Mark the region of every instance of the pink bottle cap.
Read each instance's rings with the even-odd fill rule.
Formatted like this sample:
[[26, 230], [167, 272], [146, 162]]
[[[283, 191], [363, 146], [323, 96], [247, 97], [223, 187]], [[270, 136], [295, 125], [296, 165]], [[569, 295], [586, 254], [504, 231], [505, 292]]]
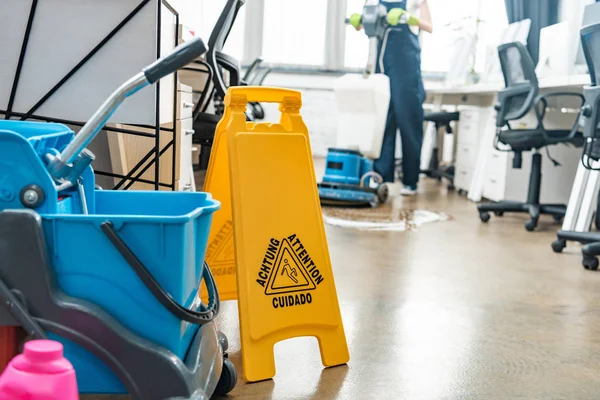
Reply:
[[49, 362], [61, 360], [63, 356], [63, 345], [59, 342], [48, 340], [33, 340], [25, 343], [23, 355], [32, 362], [36, 363], [39, 362]]

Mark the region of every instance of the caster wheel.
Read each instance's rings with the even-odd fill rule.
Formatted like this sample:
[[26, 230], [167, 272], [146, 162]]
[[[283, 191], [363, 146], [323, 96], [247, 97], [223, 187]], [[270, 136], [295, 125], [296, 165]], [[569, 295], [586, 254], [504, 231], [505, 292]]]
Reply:
[[214, 395], [220, 396], [224, 396], [233, 390], [237, 382], [237, 375], [234, 364], [228, 359], [224, 359], [223, 367], [219, 381], [215, 389]]
[[553, 221], [558, 224], [561, 224], [563, 220], [563, 216], [559, 216], [555, 215], [553, 217]]
[[219, 331], [218, 334], [218, 339], [223, 351], [223, 353], [226, 353], [228, 349], [228, 341], [227, 337], [223, 332]]
[[383, 184], [382, 184], [378, 186], [377, 191], [377, 197], [380, 204], [384, 204], [387, 200], [389, 195], [389, 190], [387, 185]]
[[455, 190], [455, 186], [453, 184], [449, 184], [447, 187], [448, 191], [453, 191]]
[[461, 196], [465, 193], [464, 192], [462, 189], [458, 189], [457, 191], [458, 195], [462, 195]]
[[494, 212], [494, 215], [500, 217], [502, 217], [504, 214], [504, 212]]
[[596, 271], [598, 269], [599, 265], [599, 261], [597, 258], [593, 257], [584, 257], [584, 258], [582, 263], [585, 269]]
[[528, 232], [532, 232], [536, 229], [537, 225], [537, 220], [531, 219], [525, 223], [525, 228]]
[[558, 239], [551, 243], [552, 250], [556, 253], [561, 253], [566, 246], [566, 241], [562, 239]]
[[487, 212], [480, 212], [479, 216], [481, 221], [485, 223], [487, 223], [490, 219], [490, 214]]

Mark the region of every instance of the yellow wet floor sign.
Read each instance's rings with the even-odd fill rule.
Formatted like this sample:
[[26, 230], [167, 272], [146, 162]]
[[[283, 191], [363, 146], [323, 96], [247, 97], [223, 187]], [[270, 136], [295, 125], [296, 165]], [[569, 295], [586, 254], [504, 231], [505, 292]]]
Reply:
[[[219, 157], [228, 152], [236, 265], [244, 378], [248, 381], [256, 381], [272, 378], [275, 374], [273, 344], [285, 339], [303, 336], [315, 336], [319, 342], [323, 366], [334, 366], [348, 363], [349, 354], [342, 322], [320, 205], [307, 129], [300, 115], [301, 95], [297, 91], [260, 87], [238, 87], [229, 89], [225, 102], [227, 110], [221, 124], [227, 134], [227, 151], [215, 153], [214, 163], [222, 163]], [[281, 123], [247, 123], [244, 112], [248, 102], [280, 102]]]
[[[237, 291], [235, 257], [231, 203], [230, 180], [227, 145], [227, 122], [229, 118], [229, 110], [225, 109], [225, 114], [217, 126], [213, 143], [203, 191], [213, 194], [213, 198], [221, 202], [221, 208], [214, 214], [208, 241], [208, 246], [205, 259], [215, 278], [221, 300], [232, 300], [237, 299]], [[204, 301], [208, 300], [205, 287], [202, 291]]]

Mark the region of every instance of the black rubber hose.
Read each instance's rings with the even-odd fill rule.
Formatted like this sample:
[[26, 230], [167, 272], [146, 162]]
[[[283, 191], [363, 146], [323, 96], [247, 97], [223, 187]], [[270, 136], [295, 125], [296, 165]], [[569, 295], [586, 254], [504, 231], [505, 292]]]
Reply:
[[111, 221], [107, 221], [101, 224], [101, 229], [114, 246], [136, 273], [140, 279], [151, 292], [158, 301], [172, 314], [180, 319], [194, 324], [201, 325], [213, 321], [218, 316], [220, 301], [214, 278], [206, 262], [204, 262], [203, 271], [203, 276], [208, 290], [209, 298], [209, 303], [205, 308], [202, 304], [202, 311], [192, 311], [182, 306], [173, 299], [171, 295], [164, 290], [148, 270], [118, 234]]

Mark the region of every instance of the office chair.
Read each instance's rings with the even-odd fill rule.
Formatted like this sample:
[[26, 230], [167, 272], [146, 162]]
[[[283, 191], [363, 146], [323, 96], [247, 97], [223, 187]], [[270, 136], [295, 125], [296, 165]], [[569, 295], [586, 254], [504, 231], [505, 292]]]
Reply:
[[[600, 86], [597, 81], [600, 76], [600, 23], [583, 27], [580, 32], [582, 45], [590, 76], [591, 84], [584, 88], [585, 105], [581, 109], [581, 117], [580, 122], [583, 126], [583, 134], [585, 141], [583, 148], [582, 163], [585, 168], [592, 170], [599, 170], [593, 166], [593, 161], [600, 161]], [[581, 232], [560, 230], [557, 234], [557, 240], [552, 243], [552, 249], [556, 252], [561, 252], [566, 246], [566, 241], [574, 241], [584, 244], [582, 249], [583, 265], [586, 269], [597, 270], [599, 265], [597, 256], [600, 255], [600, 232]], [[597, 204], [595, 223], [596, 229], [600, 231], [600, 195]]]
[[[532, 58], [523, 44], [515, 42], [499, 46], [498, 51], [505, 83], [505, 88], [498, 93], [495, 145], [497, 150], [502, 151], [497, 144], [501, 143], [510, 147], [509, 151], [514, 153], [513, 168], [522, 168], [522, 152], [533, 151], [528, 193], [526, 202], [514, 202], [504, 201], [497, 203], [479, 204], [478, 209], [481, 222], [489, 222], [491, 212], [500, 217], [506, 212], [529, 213], [530, 219], [524, 224], [528, 232], [536, 229], [540, 214], [550, 214], [556, 222], [561, 222], [566, 210], [566, 204], [540, 204], [542, 157], [539, 150], [548, 146], [563, 143], [579, 146], [583, 145], [583, 138], [578, 129], [578, 120], [571, 130], [547, 130], [543, 123], [549, 98], [561, 96], [579, 98], [581, 107], [584, 101], [583, 95], [578, 93], [558, 92], [538, 95], [538, 83]], [[533, 109], [537, 118], [537, 126], [533, 129], [512, 129], [510, 122], [520, 119]]]
[[[271, 72], [271, 68], [259, 68], [263, 61], [262, 57], [258, 57], [251, 64], [246, 71], [244, 76], [242, 80], [242, 85], [257, 86], [262, 86], [262, 84], [267, 75]], [[248, 104], [253, 118], [256, 119], [261, 120], [265, 118], [265, 114], [264, 110], [262, 106], [259, 102], [249, 102]]]
[[438, 133], [441, 128], [445, 128], [446, 132], [452, 134], [451, 121], [459, 121], [459, 112], [450, 112], [440, 111], [438, 112], [429, 112], [425, 113], [424, 120], [435, 124], [436, 133], [434, 145], [428, 169], [420, 171], [428, 177], [441, 181], [443, 177], [449, 181], [448, 189], [454, 189], [454, 166], [440, 167], [439, 160]]
[[[238, 60], [222, 52], [223, 48], [240, 9], [244, 4], [246, 0], [227, 0], [225, 5], [211, 33], [208, 43], [209, 50], [206, 56], [206, 63], [210, 69], [212, 77], [207, 83], [203, 92], [210, 93], [209, 99], [213, 98], [216, 112], [213, 114], [205, 112], [209, 102], [197, 105], [203, 108], [196, 109], [194, 115], [194, 128], [193, 143], [200, 146], [199, 169], [204, 171], [207, 167], [216, 127], [223, 113], [222, 103], [229, 86], [238, 86], [242, 84], [239, 61]], [[224, 70], [229, 73], [229, 85], [225, 83]]]

